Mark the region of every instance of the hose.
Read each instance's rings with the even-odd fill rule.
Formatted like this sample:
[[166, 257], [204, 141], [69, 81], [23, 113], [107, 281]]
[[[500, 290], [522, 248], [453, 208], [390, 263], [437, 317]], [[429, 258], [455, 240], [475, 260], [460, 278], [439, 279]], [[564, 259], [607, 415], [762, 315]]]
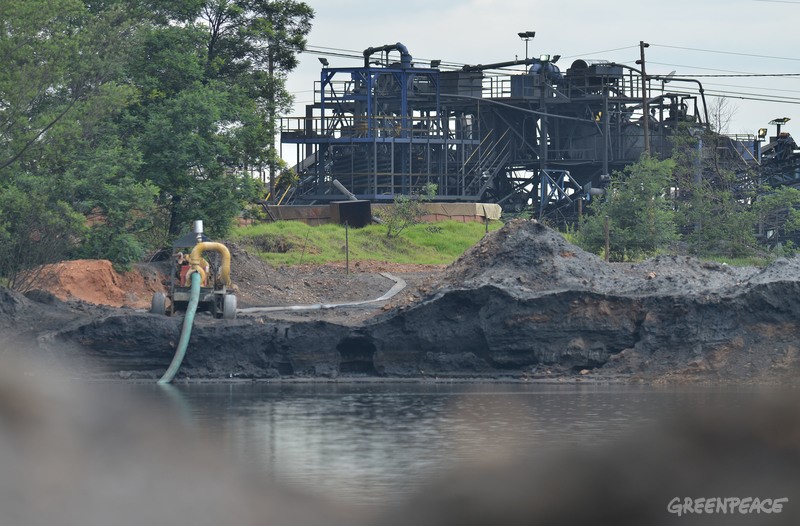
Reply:
[[283, 311], [295, 311], [320, 310], [344, 307], [358, 307], [365, 306], [372, 303], [383, 301], [390, 299], [406, 287], [406, 283], [403, 279], [388, 273], [382, 273], [380, 274], [396, 283], [384, 294], [377, 298], [369, 300], [334, 304], [322, 304], [302, 305], [284, 306], [262, 307], [257, 307], [237, 309], [237, 313], [244, 314], [253, 314]]
[[174, 356], [167, 370], [162, 377], [158, 380], [157, 384], [166, 384], [170, 383], [178, 371], [184, 358], [190, 337], [196, 311], [198, 306], [201, 286], [201, 275], [197, 271], [190, 274], [190, 298], [184, 319], [182, 331], [178, 345]]

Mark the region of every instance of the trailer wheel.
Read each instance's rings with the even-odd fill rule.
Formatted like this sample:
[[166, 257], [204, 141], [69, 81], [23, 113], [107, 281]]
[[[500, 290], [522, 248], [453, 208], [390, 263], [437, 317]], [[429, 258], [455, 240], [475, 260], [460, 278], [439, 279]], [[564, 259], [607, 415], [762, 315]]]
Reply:
[[224, 295], [222, 314], [222, 319], [234, 319], [236, 316], [237, 301], [236, 296], [232, 294]]
[[153, 296], [151, 301], [151, 305], [150, 312], [154, 314], [162, 315], [162, 316], [166, 314], [166, 299], [164, 294], [160, 292], [156, 292]]

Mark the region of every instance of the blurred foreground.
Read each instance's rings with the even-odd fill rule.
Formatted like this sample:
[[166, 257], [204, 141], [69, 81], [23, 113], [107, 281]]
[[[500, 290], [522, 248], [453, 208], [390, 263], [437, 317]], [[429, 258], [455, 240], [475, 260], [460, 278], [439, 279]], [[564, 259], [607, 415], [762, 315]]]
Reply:
[[[207, 433], [179, 425], [158, 405], [111, 386], [65, 381], [63, 371], [47, 371], [0, 354], [0, 507], [3, 524], [15, 525], [266, 524], [462, 524], [800, 524], [800, 398], [796, 391], [753, 393], [751, 402], [722, 409], [718, 406], [661, 422], [602, 446], [589, 449], [564, 446], [556, 451], [487, 455], [483, 463], [461, 466], [445, 476], [419, 482], [419, 490], [405, 502], [369, 513], [307, 495], [267, 480], [265, 473], [233, 461]], [[785, 499], [779, 513], [767, 513], [767, 506], [745, 508], [746, 513], [707, 513], [700, 498]], [[672, 503], [690, 498], [694, 510], [678, 516]], [[497, 430], [486, 430], [485, 443], [491, 443]]]

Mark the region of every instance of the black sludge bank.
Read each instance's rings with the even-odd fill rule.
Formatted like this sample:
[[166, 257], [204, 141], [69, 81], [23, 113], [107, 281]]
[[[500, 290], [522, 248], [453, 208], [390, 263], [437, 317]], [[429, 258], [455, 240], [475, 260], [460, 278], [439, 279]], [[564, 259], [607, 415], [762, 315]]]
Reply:
[[[446, 270], [436, 288], [419, 302], [378, 314], [361, 324], [347, 326], [321, 321], [281, 321], [259, 316], [230, 320], [198, 319], [193, 330], [189, 349], [178, 378], [202, 379], [365, 376], [384, 377], [495, 377], [527, 379], [573, 377], [639, 381], [780, 381], [797, 378], [800, 371], [800, 259], [780, 259], [765, 269], [736, 268], [686, 257], [664, 256], [638, 264], [610, 264], [568, 243], [557, 233], [533, 221], [515, 221], [490, 234]], [[182, 320], [123, 310], [88, 307], [67, 317], [57, 303], [34, 302], [6, 291], [0, 299], [6, 324], [29, 325], [38, 349], [52, 356], [77, 357], [81, 368], [99, 369], [112, 376], [156, 379], [171, 361]]]

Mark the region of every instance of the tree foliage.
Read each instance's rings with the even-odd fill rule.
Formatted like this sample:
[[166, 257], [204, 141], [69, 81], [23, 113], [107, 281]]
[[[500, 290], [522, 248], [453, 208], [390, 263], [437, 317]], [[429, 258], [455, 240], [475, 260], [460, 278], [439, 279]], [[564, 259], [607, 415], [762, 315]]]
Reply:
[[674, 200], [682, 242], [689, 252], [704, 256], [737, 258], [751, 256], [758, 252], [758, 240], [756, 234], [756, 222], [776, 205], [772, 197], [755, 206], [764, 190], [741, 182], [757, 180], [754, 173], [733, 173], [718, 156], [723, 146], [723, 137], [714, 130], [724, 129], [729, 119], [727, 105], [720, 103], [711, 108], [713, 123], [712, 129], [708, 130], [686, 128], [680, 129], [671, 137], [672, 149], [672, 158], [676, 163], [675, 175], [673, 180]]
[[[275, 118], [292, 100], [284, 88], [285, 74], [296, 66], [296, 54], [303, 49], [313, 12], [305, 3], [286, 0], [100, 0], [5, 0], [0, 5], [0, 153], [0, 240], [13, 241], [0, 247], [0, 276], [10, 277], [18, 268], [70, 256], [106, 257], [124, 266], [138, 259], [154, 240], [164, 242], [188, 227], [192, 219], [204, 219], [211, 236], [224, 236], [242, 205], [260, 192], [249, 171], [270, 162]], [[50, 250], [39, 251], [36, 244], [51, 246]]]
[[303, 49], [313, 12], [305, 3], [292, 1], [236, 0], [208, 0], [195, 3], [195, 12], [185, 3], [177, 12], [163, 14], [174, 23], [154, 26], [143, 35], [137, 59], [130, 70], [134, 82], [144, 95], [130, 113], [131, 135], [138, 139], [144, 160], [141, 178], [155, 182], [159, 189], [159, 202], [169, 218], [167, 231], [170, 236], [176, 235], [194, 219], [206, 217], [210, 235], [223, 236], [230, 227], [230, 221], [243, 202], [255, 198], [258, 190], [249, 176], [250, 171], [275, 162], [273, 149], [276, 112], [288, 108], [291, 98], [284, 88], [285, 74], [297, 65], [296, 54]]
[[787, 240], [800, 230], [800, 190], [793, 187], [784, 186], [776, 188], [762, 188], [752, 205], [752, 210], [755, 217], [757, 228], [756, 232], [758, 237], [766, 243], [774, 246]]
[[608, 217], [609, 231], [609, 259], [617, 261], [651, 255], [677, 239], [675, 215], [667, 196], [674, 166], [671, 160], [659, 161], [644, 155], [638, 162], [625, 168], [624, 172], [615, 172], [606, 198], [594, 201], [590, 206], [590, 215], [586, 216], [580, 226], [577, 239], [582, 247], [598, 253], [605, 249], [605, 224]]
[[8, 285], [19, 290], [26, 290], [30, 284], [32, 276], [29, 271], [39, 265], [66, 257], [73, 246], [73, 240], [83, 234], [85, 229], [83, 218], [64, 200], [58, 199], [49, 180], [22, 174], [13, 181], [6, 180], [0, 181], [0, 194], [2, 198], [0, 205], [0, 275], [7, 280]]
[[[112, 4], [92, 11], [82, 2], [72, 0], [4, 2], [1, 7], [0, 56], [4, 56], [4, 67], [0, 74], [0, 218], [7, 241], [0, 246], [0, 274], [13, 282], [26, 268], [79, 253], [83, 242], [105, 232], [106, 237], [130, 230], [133, 210], [146, 219], [153, 202], [152, 185], [134, 180], [134, 172], [139, 168], [139, 155], [133, 150], [127, 149], [120, 138], [117, 120], [126, 106], [135, 96], [135, 90], [119, 81], [126, 52], [129, 48], [133, 25], [119, 5]], [[141, 256], [142, 246], [132, 242], [125, 250], [135, 258]]]
[[[773, 248], [788, 241], [800, 230], [800, 190], [790, 187], [769, 188], [756, 186], [757, 175], [743, 170], [735, 174], [719, 155], [726, 139], [713, 130], [683, 125], [671, 137], [671, 157], [666, 161], [656, 161], [645, 157], [638, 163], [615, 175], [608, 196], [590, 206], [591, 217], [585, 220], [577, 237], [579, 243], [590, 251], [601, 252], [604, 248], [604, 220], [608, 216], [610, 224], [611, 257], [616, 260], [647, 256], [675, 241], [686, 252], [708, 257], [740, 258], [753, 256], [767, 248]], [[715, 127], [725, 127], [727, 106], [722, 104], [712, 107]]]

